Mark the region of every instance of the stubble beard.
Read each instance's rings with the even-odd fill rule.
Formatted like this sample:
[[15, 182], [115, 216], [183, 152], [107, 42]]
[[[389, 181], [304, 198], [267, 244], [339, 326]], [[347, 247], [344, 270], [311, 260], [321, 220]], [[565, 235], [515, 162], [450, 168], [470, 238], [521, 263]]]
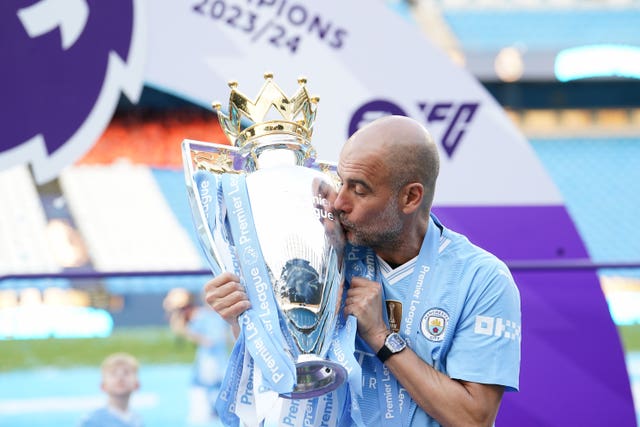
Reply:
[[402, 226], [402, 222], [399, 215], [397, 207], [397, 202], [394, 200], [389, 203], [375, 220], [375, 223], [368, 227], [362, 227], [355, 224], [346, 219], [343, 213], [340, 216], [340, 221], [348, 232], [347, 238], [350, 244], [360, 246], [366, 246], [373, 249], [384, 248], [389, 249], [399, 245]]

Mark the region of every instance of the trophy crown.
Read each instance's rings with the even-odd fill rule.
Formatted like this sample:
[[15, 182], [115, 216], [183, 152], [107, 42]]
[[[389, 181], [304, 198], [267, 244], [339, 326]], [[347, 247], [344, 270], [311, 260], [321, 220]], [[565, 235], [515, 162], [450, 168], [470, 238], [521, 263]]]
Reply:
[[[238, 84], [235, 80], [227, 83], [231, 90], [229, 100], [228, 116], [223, 113], [219, 102], [214, 102], [212, 105], [217, 114], [221, 127], [233, 146], [240, 148], [250, 141], [259, 137], [277, 134], [291, 134], [310, 151], [313, 151], [310, 141], [313, 131], [313, 126], [315, 121], [317, 105], [319, 98], [310, 96], [306, 87], [307, 79], [303, 77], [298, 78], [299, 89], [289, 98], [282, 89], [274, 82], [272, 73], [264, 73], [265, 81], [254, 102], [237, 89]], [[281, 119], [265, 121], [267, 114], [273, 109], [280, 114]], [[242, 126], [243, 117], [249, 120], [253, 123], [243, 131]]]

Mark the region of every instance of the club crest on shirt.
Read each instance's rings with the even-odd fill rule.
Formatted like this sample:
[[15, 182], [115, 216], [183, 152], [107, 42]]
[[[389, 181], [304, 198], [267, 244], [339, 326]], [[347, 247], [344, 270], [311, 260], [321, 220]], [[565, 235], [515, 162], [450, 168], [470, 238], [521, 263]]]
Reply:
[[436, 308], [432, 308], [423, 315], [421, 322], [421, 330], [423, 334], [428, 340], [436, 342], [442, 341], [445, 335], [444, 333], [447, 327], [449, 317], [448, 313], [443, 310]]
[[399, 332], [401, 324], [402, 314], [402, 302], [395, 300], [386, 300], [386, 305], [390, 328], [392, 332]]

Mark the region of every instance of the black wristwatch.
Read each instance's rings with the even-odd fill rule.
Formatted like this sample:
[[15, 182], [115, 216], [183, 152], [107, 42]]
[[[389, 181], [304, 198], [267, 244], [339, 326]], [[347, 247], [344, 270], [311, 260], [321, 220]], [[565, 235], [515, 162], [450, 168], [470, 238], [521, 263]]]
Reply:
[[381, 362], [385, 363], [384, 362], [392, 355], [400, 352], [406, 348], [406, 342], [398, 333], [392, 332], [385, 338], [385, 342], [381, 349], [377, 352], [377, 356]]

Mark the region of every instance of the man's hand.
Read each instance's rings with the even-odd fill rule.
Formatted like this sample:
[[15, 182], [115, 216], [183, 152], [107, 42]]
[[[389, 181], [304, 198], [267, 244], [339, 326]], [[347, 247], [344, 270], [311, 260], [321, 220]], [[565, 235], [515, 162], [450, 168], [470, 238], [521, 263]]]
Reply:
[[385, 323], [382, 310], [382, 287], [379, 283], [360, 277], [353, 277], [350, 282], [350, 287], [347, 292], [347, 296], [345, 304], [345, 315], [353, 314], [357, 319], [358, 331], [361, 338], [365, 340], [374, 351], [378, 351], [383, 345], [389, 330]]
[[236, 338], [239, 335], [240, 329], [238, 321], [238, 316], [251, 307], [248, 297], [243, 287], [240, 283], [240, 279], [235, 275], [229, 272], [225, 272], [220, 275], [215, 277], [206, 283], [204, 287], [205, 296], [205, 300], [209, 306], [221, 316], [225, 321], [231, 325], [233, 333]]

